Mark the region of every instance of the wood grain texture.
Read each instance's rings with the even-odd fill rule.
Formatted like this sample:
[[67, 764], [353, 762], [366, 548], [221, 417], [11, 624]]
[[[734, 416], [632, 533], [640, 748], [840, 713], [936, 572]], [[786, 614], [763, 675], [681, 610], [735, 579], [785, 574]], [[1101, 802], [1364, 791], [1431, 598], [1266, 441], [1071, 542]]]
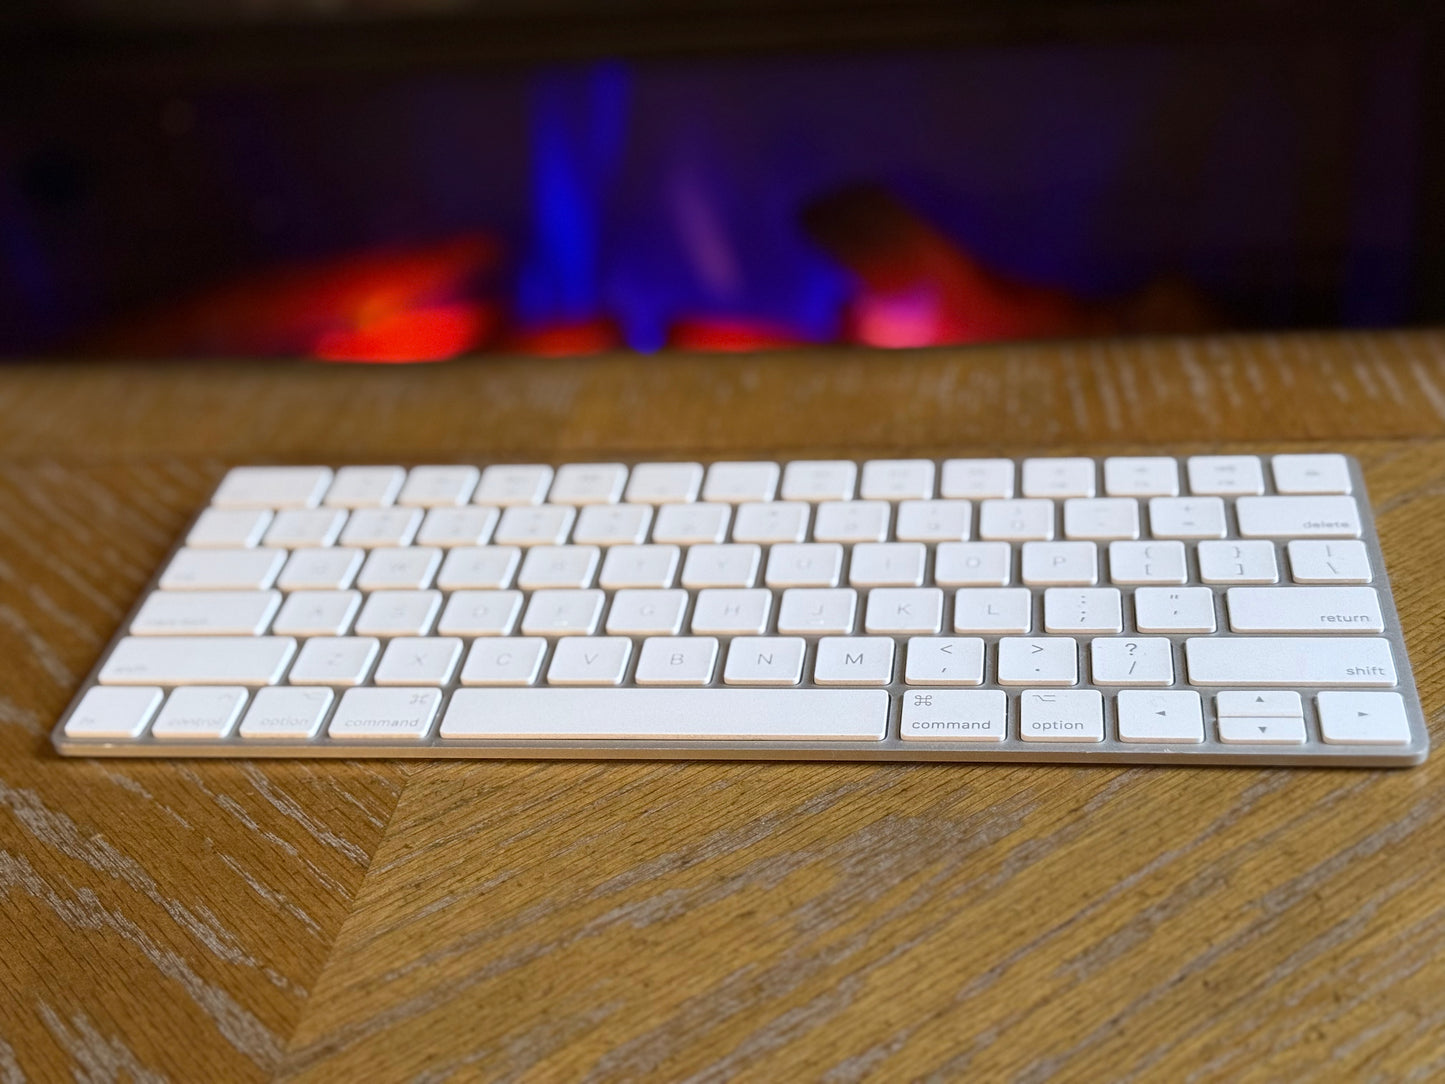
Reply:
[[472, 362], [402, 371], [279, 366], [22, 366], [0, 371], [0, 1080], [411, 1080], [662, 1081], [1439, 1079], [1445, 1068], [1445, 756], [1408, 771], [737, 763], [209, 763], [60, 760], [46, 750], [46, 732], [155, 563], [229, 462], [270, 459], [415, 460], [496, 456], [979, 449], [1107, 452], [1126, 447], [1339, 447], [1362, 457], [1424, 705], [1439, 744], [1445, 710], [1445, 334], [1038, 345], [934, 354]]

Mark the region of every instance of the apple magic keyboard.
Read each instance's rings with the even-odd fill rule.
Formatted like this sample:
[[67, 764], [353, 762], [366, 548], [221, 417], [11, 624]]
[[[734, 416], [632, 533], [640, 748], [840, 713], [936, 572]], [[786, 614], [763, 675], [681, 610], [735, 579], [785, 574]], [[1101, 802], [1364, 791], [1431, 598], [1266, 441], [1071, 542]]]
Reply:
[[929, 760], [1370, 766], [1420, 763], [1429, 745], [1358, 464], [1339, 454], [1162, 457], [609, 463], [233, 468], [141, 599], [52, 734], [60, 753], [90, 756], [657, 758]]

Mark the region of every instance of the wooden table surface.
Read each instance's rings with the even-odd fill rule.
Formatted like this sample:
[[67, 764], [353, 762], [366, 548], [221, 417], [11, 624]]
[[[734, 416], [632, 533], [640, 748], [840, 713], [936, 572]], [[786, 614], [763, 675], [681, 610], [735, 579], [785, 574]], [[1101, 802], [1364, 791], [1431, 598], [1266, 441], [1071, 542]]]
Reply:
[[658, 1081], [1439, 1079], [1445, 1075], [1445, 752], [1415, 770], [1194, 769], [841, 763], [171, 762], [63, 760], [49, 752], [47, 733], [155, 564], [228, 465], [254, 461], [433, 461], [547, 457], [1337, 448], [1363, 459], [1425, 709], [1440, 744], [1445, 701], [1445, 333], [1080, 343], [925, 353], [472, 361], [407, 369], [246, 364], [43, 364], [0, 366], [0, 1080], [401, 1080]]

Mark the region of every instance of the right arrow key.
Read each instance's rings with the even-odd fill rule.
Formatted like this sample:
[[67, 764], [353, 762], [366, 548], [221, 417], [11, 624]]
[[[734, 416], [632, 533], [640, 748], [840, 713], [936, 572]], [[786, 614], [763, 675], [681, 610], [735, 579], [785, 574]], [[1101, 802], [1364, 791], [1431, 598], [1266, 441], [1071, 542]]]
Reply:
[[1407, 745], [1411, 739], [1410, 726], [1402, 695], [1391, 692], [1330, 691], [1318, 693], [1317, 702], [1321, 732], [1324, 742], [1332, 744]]

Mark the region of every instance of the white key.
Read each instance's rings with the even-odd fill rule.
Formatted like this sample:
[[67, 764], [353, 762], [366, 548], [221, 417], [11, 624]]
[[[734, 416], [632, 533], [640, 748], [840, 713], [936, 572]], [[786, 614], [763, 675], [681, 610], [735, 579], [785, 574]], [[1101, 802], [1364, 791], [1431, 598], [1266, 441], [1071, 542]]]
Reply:
[[875, 588], [868, 593], [864, 630], [869, 633], [936, 633], [941, 629], [943, 602], [943, 592], [937, 588]]
[[1274, 455], [1272, 462], [1276, 490], [1283, 494], [1351, 494], [1352, 485], [1347, 461], [1343, 455], [1333, 454]]
[[462, 655], [462, 641], [455, 637], [398, 637], [389, 642], [372, 679], [375, 685], [440, 685], [449, 682]]
[[1026, 633], [1030, 631], [1032, 620], [1033, 593], [1025, 588], [965, 588], [956, 592], [954, 606], [954, 631], [974, 633]]
[[1269, 541], [1234, 541], [1208, 540], [1198, 543], [1198, 554], [1201, 579], [1206, 583], [1247, 583], [1268, 584], [1278, 582], [1278, 571], [1274, 547]]
[[334, 699], [334, 694], [329, 688], [264, 688], [257, 692], [238, 730], [240, 738], [250, 740], [299, 740], [311, 738], [317, 733]]
[[406, 471], [397, 466], [351, 466], [338, 469], [322, 503], [330, 507], [353, 509], [367, 507], [384, 507], [394, 503], [406, 480]]
[[584, 463], [563, 465], [558, 469], [548, 497], [549, 504], [588, 505], [616, 503], [620, 500], [627, 480], [627, 467], [618, 463]]
[[1107, 457], [1104, 462], [1104, 489], [1112, 497], [1136, 497], [1177, 496], [1179, 492], [1178, 468], [1175, 460], [1168, 457]]
[[847, 460], [817, 461], [798, 460], [788, 463], [782, 475], [781, 496], [783, 500], [816, 502], [827, 501], [849, 501], [854, 495], [857, 473], [856, 463]]
[[869, 460], [864, 463], [859, 489], [859, 496], [865, 500], [897, 501], [907, 499], [930, 499], [934, 494], [934, 462], [927, 460], [896, 460]]
[[993, 498], [1005, 499], [1014, 497], [1015, 468], [1012, 461], [1005, 459], [949, 459], [944, 462], [941, 473], [940, 496], [947, 498], [958, 498], [979, 500]]
[[878, 501], [831, 501], [818, 504], [812, 537], [817, 541], [840, 542], [854, 542], [883, 541], [887, 537], [890, 513], [890, 504]]
[[1236, 502], [1236, 510], [1240, 534], [1245, 537], [1268, 538], [1358, 538], [1362, 531], [1358, 507], [1355, 498], [1347, 496], [1272, 496], [1268, 497], [1243, 497]]
[[1364, 692], [1321, 692], [1316, 698], [1322, 739], [1329, 744], [1361, 744], [1376, 745], [1409, 744], [1412, 737], [1403, 699], [1398, 693]]
[[598, 590], [582, 591], [546, 590], [533, 592], [522, 621], [522, 636], [591, 636], [603, 614], [603, 605], [608, 597]]
[[1064, 533], [1067, 538], [1104, 540], [1135, 539], [1139, 538], [1139, 523], [1138, 502], [1132, 498], [1071, 498], [1064, 501]]
[[161, 588], [167, 590], [261, 590], [271, 587], [287, 558], [286, 550], [268, 548], [202, 549], [182, 548], [175, 554], [159, 582]]
[[1052, 633], [1088, 633], [1095, 634], [1118, 633], [1122, 631], [1121, 594], [1116, 588], [1048, 588], [1044, 593], [1044, 620], [1045, 630]]
[[248, 692], [244, 687], [224, 686], [220, 687], [184, 687], [173, 690], [151, 729], [152, 736], [160, 740], [218, 740], [228, 736], [239, 718], [247, 702]]
[[779, 610], [778, 631], [783, 634], [849, 633], [853, 630], [856, 617], [857, 593], [851, 589], [800, 589], [784, 590]]
[[1315, 632], [1340, 633], [1381, 632], [1385, 626], [1377, 593], [1373, 587], [1345, 587], [1232, 587], [1226, 592], [1227, 610], [1231, 629], [1236, 632]]
[[698, 592], [690, 629], [695, 634], [759, 634], [766, 630], [772, 599], [772, 591], [760, 589], [709, 589]]
[[288, 509], [277, 513], [265, 535], [264, 545], [292, 549], [311, 547], [325, 547], [335, 544], [347, 520], [347, 513], [341, 509], [320, 508], [316, 509]]
[[522, 505], [534, 505], [542, 503], [552, 482], [553, 470], [549, 465], [492, 465], [484, 469], [472, 498], [474, 504], [507, 507]]
[[209, 508], [203, 511], [187, 534], [186, 545], [195, 548], [237, 548], [254, 547], [259, 544], [272, 519], [272, 512], [264, 509], [225, 509]]
[[1109, 543], [1109, 580], [1116, 584], [1182, 584], [1188, 579], [1185, 548], [1180, 541], [1117, 541]]
[[899, 505], [895, 536], [899, 541], [946, 542], [966, 540], [970, 534], [972, 503], [966, 500], [904, 500]]
[[1103, 706], [1101, 693], [1094, 690], [1071, 690], [1055, 692], [1027, 691], [1020, 696], [1020, 738], [1027, 742], [1100, 742], [1104, 740]]
[[1119, 740], [1126, 743], [1203, 743], [1204, 727], [1201, 701], [1198, 693], [1185, 690], [1158, 691], [1124, 690], [1117, 695], [1118, 728]]
[[493, 535], [493, 543], [503, 545], [515, 545], [525, 547], [536, 545], [556, 545], [564, 543], [572, 526], [576, 513], [572, 506], [547, 504], [538, 506], [520, 505], [505, 508]]
[[89, 739], [125, 739], [139, 737], [162, 702], [162, 689], [154, 687], [124, 688], [91, 687], [85, 694], [66, 722], [64, 732], [68, 738]]
[[272, 626], [274, 634], [294, 636], [345, 635], [360, 608], [362, 596], [356, 591], [325, 591], [301, 590], [288, 595]]
[[724, 683], [730, 685], [766, 685], [781, 686], [796, 685], [801, 681], [805, 643], [804, 639], [793, 637], [744, 636], [736, 638], [730, 643], [723, 675]]
[[601, 559], [600, 551], [596, 546], [582, 545], [564, 545], [560, 546], [535, 546], [528, 550], [517, 576], [517, 585], [525, 589], [552, 588], [583, 588], [591, 586]]
[[416, 508], [391, 507], [387, 508], [365, 508], [352, 512], [340, 537], [342, 546], [365, 548], [406, 546], [412, 542], [423, 519], [423, 512]]
[[391, 636], [414, 635], [428, 635], [441, 605], [441, 593], [434, 590], [385, 590], [372, 593], [366, 600], [353, 630], [360, 635]]
[[921, 542], [898, 542], [894, 543], [861, 543], [854, 546], [851, 552], [849, 567], [849, 583], [856, 587], [895, 587], [917, 586], [923, 584], [927, 550]]
[[1338, 541], [1292, 540], [1287, 547], [1292, 580], [1297, 583], [1308, 584], [1321, 583], [1369, 583], [1373, 577], [1367, 550], [1362, 542], [1350, 540]]
[[428, 510], [416, 537], [416, 544], [449, 548], [479, 546], [484, 545], [490, 538], [501, 515], [495, 508], [478, 506], [461, 508], [438, 507]]
[[371, 637], [315, 637], [305, 641], [288, 678], [290, 685], [357, 685], [364, 682], [379, 651], [379, 641]]
[[471, 497], [478, 483], [480, 472], [473, 466], [459, 465], [455, 466], [419, 466], [411, 470], [397, 499], [400, 505], [428, 508], [465, 505]]
[[712, 464], [708, 470], [702, 494], [703, 501], [734, 504], [751, 501], [768, 501], [774, 498], [781, 471], [776, 462], [733, 462], [723, 461]]
[[688, 593], [680, 589], [653, 590], [645, 589], [622, 589], [615, 592], [605, 625], [607, 633], [615, 635], [675, 635], [680, 631], [688, 601]]
[[1317, 637], [1295, 636], [1274, 638], [1251, 636], [1191, 638], [1185, 641], [1188, 682], [1194, 685], [1254, 686], [1387, 687], [1396, 685], [1397, 677], [1389, 641], [1375, 637]]
[[238, 467], [229, 471], [212, 498], [212, 504], [219, 508], [268, 508], [272, 509], [314, 507], [319, 504], [332, 479], [332, 470], [324, 467]]
[[547, 672], [547, 682], [552, 685], [588, 685], [614, 686], [622, 683], [633, 645], [628, 637], [566, 637], [559, 642]]
[[911, 685], [982, 685], [984, 673], [984, 640], [974, 637], [915, 637], [908, 640], [904, 680]]
[[364, 554], [362, 550], [350, 548], [330, 548], [295, 551], [288, 559], [276, 582], [278, 587], [286, 591], [305, 590], [338, 590], [350, 587], [363, 564]]
[[900, 724], [900, 737], [905, 740], [987, 742], [1002, 742], [1007, 736], [1007, 695], [1000, 690], [979, 690], [965, 691], [941, 689], [910, 690], [903, 696]]
[[134, 635], [262, 635], [282, 602], [280, 592], [266, 591], [177, 592], [157, 591], [149, 595], [131, 623], [129, 632]]
[[780, 543], [799, 543], [806, 537], [810, 505], [798, 502], [746, 502], [738, 505], [733, 526], [733, 538], [735, 542]]
[[597, 627], [605, 600], [605, 593], [599, 590], [548, 590], [537, 590], [532, 595], [522, 622], [521, 631], [526, 636], [557, 636], [590, 635]]
[[1012, 549], [1006, 542], [966, 542], [962, 543], [942, 543], [935, 548], [934, 582], [944, 587], [967, 586], [1005, 586], [1011, 579]]
[[1054, 538], [1055, 506], [1053, 501], [1039, 499], [984, 500], [981, 504], [978, 534], [981, 539], [1010, 541], [1031, 540], [1048, 540]]
[[1303, 718], [1239, 717], [1220, 717], [1217, 721], [1220, 742], [1228, 744], [1303, 744], [1307, 737]]
[[441, 691], [429, 688], [349, 689], [344, 693], [328, 727], [328, 736], [340, 740], [404, 741], [424, 739], [428, 734], [441, 703]]
[[642, 463], [633, 467], [624, 497], [627, 502], [654, 505], [676, 502], [692, 502], [697, 500], [705, 471], [700, 464], [691, 462], [672, 463]]
[[1142, 633], [1214, 632], [1216, 627], [1214, 596], [1210, 589], [1197, 587], [1141, 587], [1134, 592], [1136, 628]]
[[702, 686], [711, 682], [719, 649], [718, 639], [710, 637], [670, 637], [666, 638], [651, 638], [644, 641], [633, 680], [639, 685], [684, 686]]
[[441, 564], [443, 552], [435, 547], [381, 547], [372, 550], [357, 578], [357, 586], [366, 591], [385, 589], [421, 589], [429, 587]]
[[1216, 713], [1221, 717], [1270, 718], [1303, 718], [1304, 713], [1301, 695], [1296, 691], [1257, 689], [1219, 692], [1216, 697]]
[[1077, 642], [1070, 637], [1028, 638], [1005, 637], [998, 642], [998, 683], [1002, 685], [1031, 685], [1070, 686], [1078, 683]]
[[522, 592], [510, 590], [460, 590], [452, 593], [438, 623], [437, 632], [442, 635], [484, 637], [509, 636], [520, 615], [523, 602]]
[[881, 686], [891, 683], [893, 670], [894, 640], [886, 637], [834, 637], [822, 637], [818, 643], [814, 667], [814, 683], [818, 685], [867, 686]]
[[1025, 583], [1036, 585], [1091, 585], [1098, 581], [1097, 548], [1094, 542], [1025, 542], [1022, 547], [1021, 562], [1021, 577]]
[[1090, 644], [1092, 681], [1098, 685], [1146, 685], [1167, 686], [1173, 684], [1172, 645], [1168, 639], [1153, 637], [1121, 638], [1102, 637], [1093, 640]]
[[645, 540], [652, 515], [651, 507], [643, 504], [599, 504], [582, 507], [573, 531], [573, 542], [600, 545], [639, 544]]
[[456, 548], [448, 553], [437, 575], [437, 585], [444, 590], [469, 589], [500, 589], [510, 585], [520, 564], [521, 552], [516, 546], [488, 546]]
[[765, 581], [769, 587], [833, 587], [838, 584], [841, 574], [843, 558], [843, 547], [836, 543], [776, 544], [770, 548]]
[[290, 637], [203, 637], [127, 637], [119, 641], [100, 671], [98, 682], [109, 685], [268, 685], [277, 682], [296, 649], [296, 641]]
[[749, 587], [755, 582], [761, 559], [761, 548], [754, 544], [704, 544], [691, 546], [688, 550], [681, 575], [681, 583], [687, 587]]
[[721, 543], [725, 539], [731, 516], [731, 507], [726, 504], [701, 504], [666, 504], [658, 508], [652, 535], [654, 542], [687, 545], [702, 543]]
[[1039, 498], [1093, 497], [1095, 493], [1095, 462], [1088, 458], [1055, 457], [1051, 458], [1030, 458], [1023, 461], [1021, 486], [1024, 497]]
[[1264, 493], [1262, 466], [1258, 457], [1246, 455], [1224, 455], [1220, 456], [1193, 456], [1186, 461], [1190, 491], [1196, 495], [1234, 496]]
[[1188, 539], [1223, 538], [1226, 532], [1224, 503], [1219, 497], [1152, 498], [1149, 503], [1150, 533], [1156, 538]]
[[474, 641], [459, 679], [463, 685], [512, 686], [530, 686], [537, 680], [548, 641], [540, 638], [506, 638], [493, 640], [481, 639]]
[[805, 740], [880, 741], [886, 736], [890, 695], [882, 689], [688, 689], [684, 688], [598, 689], [547, 688], [518, 690], [464, 689], [454, 694], [440, 728], [442, 738], [539, 739], [620, 739], [762, 741]]
[[608, 589], [627, 587], [646, 588], [663, 588], [672, 587], [682, 556], [677, 545], [648, 544], [614, 546], [607, 550], [598, 579], [599, 585]]

